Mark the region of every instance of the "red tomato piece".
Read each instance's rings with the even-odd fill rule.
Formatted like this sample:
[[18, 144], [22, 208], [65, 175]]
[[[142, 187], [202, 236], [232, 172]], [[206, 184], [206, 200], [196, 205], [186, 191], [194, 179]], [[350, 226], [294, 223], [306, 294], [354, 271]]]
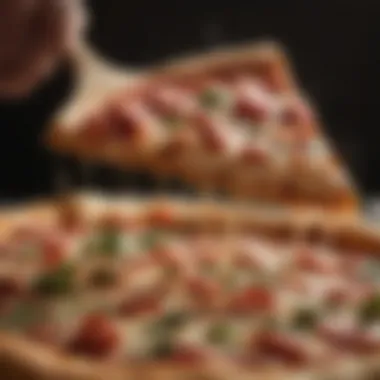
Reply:
[[300, 365], [308, 362], [312, 359], [307, 347], [303, 342], [293, 338], [292, 336], [274, 332], [264, 332], [258, 336], [255, 336], [252, 342], [252, 350], [260, 355], [282, 361], [289, 364]]
[[145, 124], [147, 120], [145, 111], [141, 105], [137, 103], [123, 104], [121, 103], [116, 105], [108, 110], [108, 114], [109, 130], [110, 135], [116, 138], [127, 139], [133, 139], [138, 137], [145, 133]]
[[187, 247], [182, 244], [174, 242], [170, 243], [169, 242], [155, 248], [151, 253], [153, 259], [157, 264], [180, 273], [182, 276], [186, 277], [192, 273], [195, 267], [195, 262], [193, 257], [189, 253]]
[[99, 314], [94, 314], [86, 317], [82, 323], [76, 335], [73, 340], [69, 345], [69, 350], [77, 354], [95, 357], [106, 357], [113, 353], [117, 348], [120, 342], [120, 338], [117, 330], [108, 317]]
[[269, 119], [270, 112], [268, 106], [262, 100], [258, 99], [253, 96], [249, 96], [245, 95], [246, 96], [240, 96], [236, 101], [234, 108], [234, 113], [237, 117], [245, 119], [259, 124], [264, 123]]
[[172, 225], [175, 220], [176, 215], [174, 211], [171, 207], [167, 206], [168, 207], [163, 207], [157, 208], [151, 211], [148, 216], [147, 218], [150, 225], [158, 227], [167, 227]]
[[280, 124], [285, 126], [294, 128], [295, 137], [296, 137], [298, 141], [307, 141], [315, 134], [313, 117], [311, 109], [304, 103], [298, 100], [296, 100], [287, 104], [282, 111], [279, 116], [280, 120]]
[[94, 145], [103, 144], [107, 136], [109, 136], [109, 125], [107, 116], [104, 112], [97, 114], [93, 115], [84, 122], [80, 127], [80, 133], [83, 140], [86, 144]]
[[145, 314], [152, 314], [157, 313], [161, 311], [162, 307], [161, 303], [157, 296], [153, 294], [144, 294], [142, 295], [138, 295], [132, 298], [127, 300], [121, 305], [120, 309], [120, 313], [124, 316], [133, 316]]
[[58, 267], [62, 264], [66, 257], [67, 241], [60, 239], [56, 237], [49, 237], [44, 241], [42, 249], [43, 251], [43, 256], [42, 258], [44, 266], [50, 269], [53, 269]]
[[317, 273], [331, 273], [334, 269], [331, 262], [327, 258], [327, 260], [323, 257], [319, 256], [317, 252], [310, 251], [306, 249], [298, 253], [297, 258], [296, 256], [295, 264], [297, 268], [306, 272]]
[[264, 287], [251, 287], [243, 290], [233, 296], [228, 305], [228, 309], [232, 312], [238, 313], [255, 312], [263, 312], [272, 311], [275, 306], [275, 299], [272, 291]]
[[295, 99], [287, 104], [283, 109], [280, 116], [280, 120], [283, 125], [296, 126], [304, 125], [308, 125], [312, 124], [313, 120], [312, 116], [312, 112], [308, 105], [299, 99]]
[[219, 283], [209, 278], [196, 277], [189, 279], [187, 284], [187, 288], [191, 297], [197, 302], [202, 304], [211, 306], [215, 304], [219, 299], [221, 292], [221, 287]]
[[12, 278], [0, 278], [0, 304], [1, 304], [12, 298], [19, 296], [23, 293], [23, 287], [21, 283], [21, 282], [16, 279]]
[[329, 291], [326, 295], [326, 300], [329, 305], [338, 306], [342, 305], [349, 301], [351, 299], [349, 291], [349, 289], [341, 288], [334, 288]]

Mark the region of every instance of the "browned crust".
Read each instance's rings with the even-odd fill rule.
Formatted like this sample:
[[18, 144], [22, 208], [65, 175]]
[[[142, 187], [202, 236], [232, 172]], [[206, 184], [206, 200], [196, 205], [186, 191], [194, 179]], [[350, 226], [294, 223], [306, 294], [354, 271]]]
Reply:
[[[300, 93], [299, 87], [286, 52], [282, 46], [273, 42], [262, 42], [251, 45], [243, 45], [238, 47], [216, 50], [212, 53], [178, 59], [166, 63], [147, 71], [126, 90], [106, 98], [103, 105], [111, 103], [120, 97], [136, 96], [139, 92], [155, 86], [164, 80], [177, 81], [187, 81], [204, 77], [208, 78], [213, 75], [243, 69], [252, 70], [259, 69], [265, 64], [269, 65], [270, 75], [281, 90], [286, 93]], [[92, 161], [106, 163], [119, 168], [139, 167], [160, 176], [174, 175], [200, 188], [209, 186], [210, 173], [202, 173], [194, 177], [194, 170], [178, 169], [174, 159], [166, 160], [160, 152], [143, 149], [134, 149], [133, 144], [127, 148], [116, 144], [112, 146], [103, 144], [95, 147], [88, 141], [75, 134], [75, 130], [70, 129], [74, 125], [67, 125], [65, 119], [61, 117], [54, 121], [46, 136], [47, 144], [56, 151]], [[290, 196], [269, 184], [264, 184], [260, 187], [248, 186], [240, 183], [233, 187], [227, 186], [222, 186], [231, 197], [238, 199], [256, 199], [299, 207], [311, 206], [322, 207], [327, 211], [357, 213], [359, 206], [358, 194], [352, 183], [340, 196], [325, 197], [309, 196], [301, 191], [294, 195]], [[79, 120], [86, 116], [88, 112], [78, 109], [75, 119]], [[314, 111], [316, 131], [323, 131], [321, 125]], [[341, 166], [341, 159], [335, 156], [333, 166]], [[211, 187], [215, 188], [215, 179]], [[222, 170], [229, 170], [223, 167]]]
[[142, 364], [130, 364], [121, 365], [101, 363], [65, 355], [61, 353], [32, 342], [5, 334], [0, 334], [0, 372], [8, 380], [122, 380], [133, 379], [150, 380], [177, 380], [181, 379], [214, 380], [228, 380], [232, 379], [245, 380], [256, 380], [319, 379], [323, 380], [327, 378], [336, 380], [357, 379], [374, 379], [380, 374], [379, 355], [362, 360], [358, 359], [343, 363], [337, 368], [329, 368], [322, 365], [318, 368], [299, 371], [279, 367], [271, 368], [266, 368], [256, 371], [222, 362], [211, 363], [195, 366], [179, 366], [174, 363], [156, 362], [149, 362]]
[[[329, 236], [332, 242], [336, 241], [339, 248], [367, 251], [375, 253], [380, 253], [380, 232], [378, 228], [360, 223], [356, 220], [337, 216], [328, 218], [322, 213], [294, 212], [275, 210], [248, 210], [241, 205], [229, 204], [222, 206], [214, 201], [193, 202], [182, 200], [157, 199], [153, 200], [109, 198], [95, 194], [84, 194], [66, 198], [57, 202], [42, 202], [33, 205], [4, 210], [0, 215], [0, 226], [2, 232], [10, 230], [14, 224], [23, 221], [38, 221], [44, 223], [54, 223], [66, 212], [75, 212], [78, 218], [87, 217], [95, 221], [110, 215], [129, 213], [151, 215], [165, 207], [171, 207], [176, 220], [194, 220], [206, 228], [215, 225], [231, 227], [236, 231], [247, 230], [275, 238], [298, 236], [300, 231], [308, 232], [305, 236], [321, 233]], [[379, 370], [379, 357], [342, 363], [338, 368], [321, 368], [300, 373], [278, 368], [267, 368], [259, 371], [246, 369], [222, 363], [215, 366], [210, 364], [193, 367], [183, 367], [168, 363], [151, 363], [118, 365], [110, 363], [101, 363], [77, 358], [7, 333], [0, 333], [0, 373], [8, 380], [117, 380], [136, 379], [157, 380], [161, 379], [172, 380], [184, 379], [223, 380], [237, 379], [242, 380], [256, 380], [305, 379], [305, 375], [317, 379], [325, 379], [327, 375], [337, 379], [346, 379], [348, 375], [354, 379], [362, 379], [364, 375], [373, 377]]]
[[346, 215], [337, 215], [326, 214], [323, 210], [297, 209], [253, 206], [247, 208], [247, 204], [233, 201], [221, 203], [212, 199], [195, 199], [159, 197], [147, 199], [141, 198], [111, 197], [98, 193], [85, 193], [72, 197], [67, 197], [62, 204], [62, 211], [74, 211], [80, 220], [86, 216], [94, 220], [110, 215], [118, 215], [127, 213], [145, 218], [150, 218], [163, 210], [170, 210], [172, 221], [172, 226], [180, 229], [196, 225], [204, 230], [219, 232], [231, 231], [236, 232], [250, 232], [274, 238], [288, 239], [301, 238], [311, 242], [324, 239], [337, 248], [347, 250], [357, 250], [372, 253], [380, 252], [380, 228], [376, 226]]

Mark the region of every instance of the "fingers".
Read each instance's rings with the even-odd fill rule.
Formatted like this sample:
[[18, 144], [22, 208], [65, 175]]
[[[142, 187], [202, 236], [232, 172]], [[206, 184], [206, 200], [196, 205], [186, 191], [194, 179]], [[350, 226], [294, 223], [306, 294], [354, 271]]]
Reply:
[[4, 15], [0, 24], [0, 97], [16, 97], [28, 94], [37, 84], [50, 74], [53, 69], [65, 55], [69, 53], [79, 38], [85, 24], [83, 0], [0, 0], [0, 14]]

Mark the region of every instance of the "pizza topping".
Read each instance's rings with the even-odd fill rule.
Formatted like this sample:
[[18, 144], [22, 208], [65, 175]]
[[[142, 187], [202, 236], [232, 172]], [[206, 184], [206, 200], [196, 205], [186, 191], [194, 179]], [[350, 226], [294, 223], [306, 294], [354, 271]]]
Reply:
[[8, 309], [11, 305], [12, 301], [17, 299], [24, 294], [25, 288], [21, 282], [15, 278], [2, 277], [0, 280], [0, 314], [8, 311]]
[[44, 274], [39, 278], [38, 278], [33, 287], [34, 291], [38, 294], [44, 296], [54, 297], [67, 294], [73, 292], [75, 289], [74, 281], [75, 271], [74, 267], [68, 264], [67, 265], [63, 265], [57, 269], [48, 272]]
[[218, 345], [223, 345], [227, 344], [231, 341], [231, 337], [233, 332], [230, 325], [229, 324], [225, 322], [226, 323], [218, 322], [220, 323], [213, 324], [210, 328], [207, 333], [207, 339], [211, 344]]
[[156, 229], [158, 230], [154, 230], [148, 231], [141, 236], [141, 245], [144, 251], [149, 251], [158, 247], [159, 248], [165, 245], [166, 244], [164, 243], [168, 241], [168, 237], [166, 233], [163, 231]]
[[67, 253], [67, 242], [58, 239], [50, 238], [44, 242], [43, 247], [43, 252], [44, 258], [43, 256], [44, 265], [48, 268], [54, 269], [60, 266], [63, 262], [66, 257]]
[[380, 349], [380, 340], [378, 336], [368, 331], [360, 330], [354, 327], [347, 327], [334, 324], [335, 325], [324, 325], [319, 330], [319, 335], [333, 346], [341, 350], [352, 352], [359, 354], [365, 354], [375, 352]]
[[16, 297], [23, 293], [23, 289], [22, 284], [17, 279], [13, 278], [0, 277], [0, 299], [3, 300], [12, 297]]
[[158, 328], [166, 330], [164, 331], [171, 330], [176, 330], [182, 326], [187, 320], [188, 322], [188, 314], [183, 312], [174, 312], [166, 315], [161, 319], [160, 319], [158, 323]]
[[108, 117], [110, 130], [113, 136], [117, 138], [131, 139], [132, 138], [141, 137], [145, 134], [147, 129], [152, 121], [147, 112], [141, 104], [135, 103], [128, 104], [118, 104], [113, 109], [109, 109], [109, 113]]
[[280, 255], [275, 253], [273, 249], [267, 244], [255, 241], [246, 241], [241, 243], [238, 250], [235, 255], [234, 260], [235, 265], [239, 268], [245, 268], [259, 272], [269, 274], [274, 272], [283, 265], [285, 259], [285, 255]]
[[265, 287], [249, 287], [240, 291], [233, 295], [230, 301], [227, 306], [227, 308], [230, 312], [237, 313], [262, 312], [269, 312], [273, 310], [275, 304], [275, 300], [273, 292]]
[[96, 270], [90, 275], [89, 282], [93, 287], [100, 289], [108, 288], [114, 286], [119, 283], [118, 282], [118, 275], [114, 269], [103, 267]]
[[166, 120], [170, 119], [173, 121], [179, 122], [181, 118], [185, 117], [194, 110], [195, 105], [190, 95], [185, 91], [181, 89], [172, 87], [167, 87], [165, 88], [159, 88], [152, 91], [151, 92], [148, 99], [148, 104], [151, 109]]
[[130, 298], [123, 302], [120, 308], [120, 313], [124, 316], [134, 316], [148, 314], [155, 314], [159, 313], [162, 309], [161, 302], [157, 295], [153, 293], [154, 294], [148, 293], [150, 294], [138, 294]]
[[332, 273], [338, 269], [336, 260], [322, 253], [309, 248], [303, 248], [295, 253], [295, 264], [297, 268], [303, 271], [313, 273], [325, 274]]
[[300, 336], [293, 334], [292, 335], [285, 333], [270, 331], [259, 333], [253, 340], [251, 349], [261, 356], [280, 361], [290, 365], [302, 365], [319, 361], [326, 353], [323, 346], [314, 342], [306, 337]]
[[87, 246], [88, 253], [93, 254], [98, 254], [103, 255], [107, 257], [117, 257], [121, 253], [123, 245], [122, 235], [118, 229], [108, 228], [98, 233], [89, 243], [88, 248]]
[[318, 320], [318, 315], [316, 311], [311, 309], [299, 309], [295, 314], [293, 320], [293, 324], [296, 329], [307, 330], [314, 328], [317, 324]]
[[226, 142], [224, 136], [223, 131], [218, 122], [211, 116], [204, 113], [197, 113], [193, 118], [192, 123], [195, 128], [201, 139], [201, 141], [204, 147], [213, 151], [221, 151], [225, 148]]
[[193, 300], [198, 304], [208, 307], [216, 306], [217, 301], [220, 299], [221, 290], [221, 286], [217, 281], [204, 277], [196, 277], [188, 280], [187, 287], [189, 293]]
[[280, 118], [281, 123], [285, 125], [292, 125], [296, 126], [301, 125], [310, 125], [312, 122], [312, 116], [311, 111], [307, 104], [301, 101], [301, 99], [291, 99], [287, 102], [286, 102], [282, 111]]
[[205, 88], [199, 95], [199, 102], [201, 106], [207, 109], [212, 109], [210, 110], [217, 108], [226, 104], [228, 97], [228, 95], [223, 87], [216, 85], [212, 86], [210, 86]]
[[155, 344], [151, 350], [150, 355], [153, 359], [160, 359], [158, 360], [166, 359], [170, 358], [175, 348], [172, 341], [168, 339], [164, 339], [166, 340], [160, 340]]
[[262, 90], [258, 87], [253, 85], [249, 86], [245, 85], [246, 86], [240, 86], [234, 107], [234, 114], [239, 118], [241, 118], [255, 124], [262, 124], [268, 121], [270, 117], [270, 109], [265, 95]]
[[168, 241], [163, 244], [156, 247], [152, 250], [151, 254], [155, 261], [164, 268], [173, 270], [176, 273], [180, 273], [185, 276], [190, 275], [194, 271], [195, 265], [193, 258], [189, 254], [188, 248], [184, 245], [179, 242], [173, 241]]
[[378, 321], [380, 321], [380, 297], [377, 293], [374, 296], [364, 300], [364, 301], [359, 310], [359, 317], [362, 323], [367, 324], [372, 323]]
[[119, 333], [108, 317], [100, 314], [94, 314], [86, 317], [80, 326], [76, 335], [69, 345], [69, 350], [76, 354], [102, 358], [108, 356], [114, 352], [120, 343]]

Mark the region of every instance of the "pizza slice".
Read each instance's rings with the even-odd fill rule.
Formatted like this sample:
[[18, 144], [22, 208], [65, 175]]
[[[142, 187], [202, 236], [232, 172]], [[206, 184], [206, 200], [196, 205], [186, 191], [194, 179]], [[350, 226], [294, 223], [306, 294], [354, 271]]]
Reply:
[[61, 203], [44, 205], [4, 214], [1, 220], [0, 293], [0, 371], [6, 378], [79, 380], [143, 378], [149, 380], [165, 378], [239, 379], [317, 379], [376, 378], [379, 373], [380, 340], [377, 332], [380, 319], [379, 286], [376, 281], [379, 262], [380, 239], [377, 229], [342, 218], [331, 218], [328, 223], [314, 214], [247, 212], [237, 206], [223, 206], [216, 203], [174, 201], [102, 199], [84, 197]]
[[59, 117], [48, 136], [49, 144], [59, 151], [74, 154], [78, 157], [108, 162], [119, 167], [130, 167], [148, 170], [158, 176], [178, 178], [200, 189], [210, 191], [217, 190], [239, 199], [248, 199], [271, 203], [321, 207], [332, 210], [352, 211], [357, 209], [357, 199], [351, 180], [327, 141], [315, 111], [310, 102], [296, 84], [283, 51], [275, 44], [266, 43], [244, 48], [218, 51], [191, 59], [185, 59], [153, 69], [138, 79], [123, 92], [110, 97], [105, 101], [71, 109]]

